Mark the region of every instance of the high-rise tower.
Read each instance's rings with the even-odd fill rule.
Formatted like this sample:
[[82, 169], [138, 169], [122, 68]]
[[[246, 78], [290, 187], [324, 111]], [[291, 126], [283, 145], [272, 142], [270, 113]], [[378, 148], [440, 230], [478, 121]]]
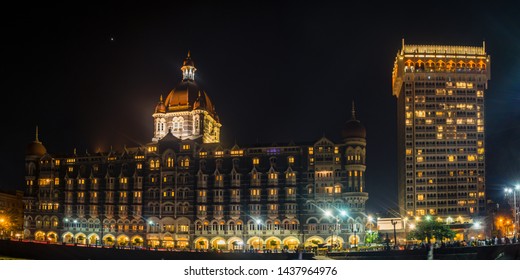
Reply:
[[397, 54], [392, 75], [393, 95], [397, 98], [398, 142], [398, 197], [401, 215], [413, 216], [434, 215], [449, 222], [463, 222], [485, 213], [485, 168], [484, 97], [490, 75], [490, 58], [486, 53], [484, 42], [482, 46], [406, 45], [403, 40], [402, 48]]

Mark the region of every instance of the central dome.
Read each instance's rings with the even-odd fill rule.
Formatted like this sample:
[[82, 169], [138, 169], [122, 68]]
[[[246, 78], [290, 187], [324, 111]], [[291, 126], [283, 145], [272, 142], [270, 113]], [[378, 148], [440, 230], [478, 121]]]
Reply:
[[200, 89], [195, 81], [189, 80], [183, 80], [180, 84], [175, 87], [168, 95], [165, 101], [165, 106], [171, 111], [175, 111], [182, 110], [191, 109], [196, 100], [199, 95]]
[[[183, 111], [201, 109], [208, 111], [212, 116], [216, 117], [214, 107], [207, 93], [199, 87], [195, 81], [195, 74], [196, 68], [189, 52], [187, 57], [184, 61], [181, 69], [183, 73], [183, 80], [172, 90], [170, 92], [166, 98], [164, 104], [166, 111]], [[159, 103], [158, 105], [159, 109], [156, 108], [156, 112], [161, 112], [163, 108]]]

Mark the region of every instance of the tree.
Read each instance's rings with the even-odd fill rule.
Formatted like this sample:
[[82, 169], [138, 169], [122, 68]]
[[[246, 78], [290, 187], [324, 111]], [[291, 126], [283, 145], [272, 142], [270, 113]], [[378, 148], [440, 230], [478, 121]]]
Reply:
[[373, 231], [371, 232], [367, 232], [365, 236], [365, 243], [368, 244], [375, 243], [379, 243], [381, 240], [377, 231]]
[[428, 244], [431, 244], [431, 239], [434, 238], [438, 240], [449, 239], [455, 237], [455, 232], [446, 225], [433, 219], [426, 220], [419, 222], [416, 226], [416, 228], [409, 233], [408, 238], [412, 239], [423, 240], [427, 240]]
[[17, 221], [20, 221], [21, 217], [14, 208], [9, 208], [11, 209], [0, 209], [0, 238], [4, 238], [9, 237], [12, 235], [18, 230]]

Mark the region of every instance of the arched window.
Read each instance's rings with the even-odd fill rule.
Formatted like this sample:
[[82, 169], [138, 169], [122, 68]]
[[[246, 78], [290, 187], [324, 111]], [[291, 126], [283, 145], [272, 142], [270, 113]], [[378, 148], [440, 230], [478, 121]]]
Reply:
[[174, 166], [174, 162], [173, 158], [169, 157], [167, 159], [167, 167], [171, 168], [172, 167]]
[[178, 132], [182, 131], [183, 130], [183, 126], [184, 120], [182, 117], [174, 117], [172, 123], [173, 127], [173, 131]]

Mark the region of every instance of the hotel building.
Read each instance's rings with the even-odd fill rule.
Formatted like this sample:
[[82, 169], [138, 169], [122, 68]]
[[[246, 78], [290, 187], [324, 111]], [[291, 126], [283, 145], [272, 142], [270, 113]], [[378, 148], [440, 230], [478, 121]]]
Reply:
[[196, 67], [189, 53], [182, 66], [182, 81], [165, 98], [161, 96], [153, 112], [154, 131], [151, 142], [145, 145], [89, 154], [74, 153], [61, 156], [48, 153], [38, 136], [27, 148], [26, 159], [24, 230], [25, 238], [55, 242], [90, 244], [123, 245], [162, 247], [181, 249], [220, 249], [229, 250], [266, 249], [291, 249], [306, 247], [329, 246], [346, 248], [363, 244], [365, 229], [370, 225], [365, 212], [365, 204], [368, 198], [365, 185], [366, 157], [366, 130], [356, 118], [353, 106], [351, 118], [342, 129], [342, 141], [336, 143], [324, 137], [312, 143], [288, 143], [242, 147], [238, 145], [226, 146], [220, 143], [220, 119], [208, 94], [198, 86], [195, 80]]
[[397, 99], [398, 143], [398, 198], [401, 215], [406, 217], [431, 215], [450, 224], [476, 223], [486, 213], [485, 178], [485, 106], [484, 99], [490, 77], [490, 57], [486, 54], [485, 43], [481, 46], [421, 45], [406, 45], [403, 40], [402, 49], [397, 52], [392, 75], [393, 94]]

